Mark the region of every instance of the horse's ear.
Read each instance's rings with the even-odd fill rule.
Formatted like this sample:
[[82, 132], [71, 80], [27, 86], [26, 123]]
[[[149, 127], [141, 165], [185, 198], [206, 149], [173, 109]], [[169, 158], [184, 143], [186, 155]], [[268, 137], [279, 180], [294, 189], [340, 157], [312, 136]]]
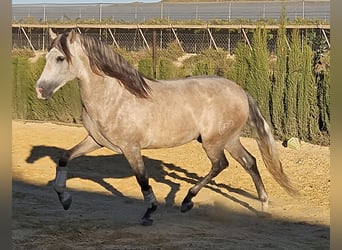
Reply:
[[73, 43], [75, 41], [77, 33], [75, 30], [76, 29], [72, 29], [69, 33], [68, 35], [68, 39], [70, 43]]
[[51, 39], [54, 40], [57, 36], [56, 32], [55, 34], [54, 32], [50, 27], [49, 30], [49, 34]]

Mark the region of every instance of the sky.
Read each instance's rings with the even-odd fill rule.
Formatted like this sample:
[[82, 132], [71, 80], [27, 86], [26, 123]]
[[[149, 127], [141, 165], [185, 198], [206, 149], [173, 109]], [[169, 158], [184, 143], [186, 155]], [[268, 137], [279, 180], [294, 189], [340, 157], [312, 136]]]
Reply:
[[160, 2], [160, 0], [12, 0], [12, 4], [28, 4], [51, 3], [125, 3], [138, 2], [151, 3]]

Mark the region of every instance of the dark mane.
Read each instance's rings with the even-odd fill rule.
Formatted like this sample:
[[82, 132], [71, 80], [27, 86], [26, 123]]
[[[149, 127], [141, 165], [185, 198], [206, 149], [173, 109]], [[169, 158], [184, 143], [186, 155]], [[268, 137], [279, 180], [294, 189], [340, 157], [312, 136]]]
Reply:
[[55, 47], [64, 53], [69, 64], [71, 61], [71, 54], [69, 49], [67, 45], [67, 37], [69, 33], [67, 32], [57, 36], [52, 42], [48, 50], [50, 51], [53, 47]]
[[[112, 77], [117, 78], [126, 89], [131, 93], [138, 97], [142, 98], [146, 98], [149, 96], [149, 92], [150, 88], [146, 82], [142, 74], [130, 65], [121, 55], [117, 54], [114, 50], [104, 43], [94, 37], [81, 34], [79, 36], [80, 40], [85, 52], [89, 59], [91, 69], [95, 73], [99, 75], [106, 75]], [[52, 45], [62, 50], [65, 55], [69, 63], [71, 58], [69, 49], [67, 45], [67, 39], [68, 33], [64, 33], [58, 39], [58, 37], [53, 41]]]

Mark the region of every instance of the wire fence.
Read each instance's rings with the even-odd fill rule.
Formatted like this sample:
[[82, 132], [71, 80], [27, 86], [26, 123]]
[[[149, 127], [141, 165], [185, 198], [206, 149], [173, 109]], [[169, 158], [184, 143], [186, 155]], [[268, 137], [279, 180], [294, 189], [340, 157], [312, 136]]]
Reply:
[[148, 3], [137, 3], [86, 4], [12, 4], [12, 17], [13, 21], [19, 22], [31, 19], [44, 22], [55, 20], [65, 21], [76, 20], [92, 20], [101, 21], [108, 20], [116, 22], [133, 22], [137, 23], [147, 21], [153, 19], [167, 19], [168, 21], [183, 20], [234, 20], [245, 19], [249, 20], [266, 19], [279, 19], [283, 7], [285, 7], [288, 19], [292, 20], [299, 18], [306, 19], [318, 19], [330, 22], [330, 0], [293, 0], [289, 1], [236, 1], [210, 2], [186, 2], [180, 3], [170, 2]]
[[[127, 28], [118, 26], [115, 28], [77, 28], [80, 33], [86, 33], [87, 35], [94, 36], [112, 46], [130, 51], [138, 51], [144, 49], [150, 50], [152, 46], [153, 36], [153, 32], [156, 31], [156, 46], [160, 49], [165, 49], [172, 43], [176, 44], [186, 53], [199, 53], [209, 48], [218, 49], [222, 49], [228, 52], [228, 54], [233, 54], [236, 47], [239, 42], [251, 43], [255, 29], [231, 28], [198, 28], [190, 26], [185, 26], [182, 28], [155, 28], [154, 26], [142, 28]], [[47, 27], [34, 27], [12, 26], [12, 49], [26, 48], [34, 50], [47, 50], [50, 44], [50, 41]], [[321, 43], [326, 47], [330, 47], [330, 28], [326, 29], [312, 26], [311, 28], [302, 28], [298, 27], [301, 33], [302, 39], [310, 37], [313, 43]], [[278, 31], [272, 27], [268, 28], [266, 26], [268, 37], [267, 42], [270, 53], [274, 53], [276, 49]], [[57, 33], [63, 32], [66, 28], [54, 28]], [[291, 39], [291, 29], [287, 29], [289, 40]]]

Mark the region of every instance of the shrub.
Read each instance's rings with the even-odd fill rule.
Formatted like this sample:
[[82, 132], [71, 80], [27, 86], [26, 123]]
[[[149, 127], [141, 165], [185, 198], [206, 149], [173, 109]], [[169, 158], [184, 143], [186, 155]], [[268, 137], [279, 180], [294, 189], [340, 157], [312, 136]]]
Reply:
[[158, 79], [173, 79], [178, 77], [177, 73], [178, 71], [178, 69], [174, 64], [172, 60], [165, 58], [160, 58], [158, 68]]
[[145, 59], [141, 59], [138, 63], [138, 69], [141, 73], [147, 77], [152, 78], [154, 78], [153, 71], [153, 63], [152, 58], [143, 58]]
[[232, 79], [232, 74], [234, 61], [228, 58], [228, 53], [221, 49], [216, 50], [212, 49], [207, 49], [200, 54], [189, 58], [184, 61], [184, 71], [189, 75], [217, 75], [221, 76]]
[[175, 39], [173, 42], [168, 43], [166, 49], [158, 49], [158, 57], [163, 58], [167, 58], [173, 61], [176, 61], [177, 59], [185, 54], [180, 47], [176, 41]]

